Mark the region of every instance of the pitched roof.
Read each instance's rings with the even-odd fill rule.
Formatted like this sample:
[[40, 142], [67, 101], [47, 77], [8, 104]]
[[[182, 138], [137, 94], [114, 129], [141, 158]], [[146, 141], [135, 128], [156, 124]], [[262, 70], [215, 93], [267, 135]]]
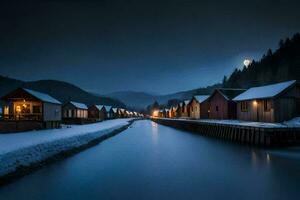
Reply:
[[61, 104], [61, 102], [60, 102], [54, 98], [47, 94], [40, 92], [29, 89], [23, 88], [21, 88], [25, 91], [36, 98], [44, 102], [52, 103], [57, 104]]
[[96, 108], [100, 111], [103, 107], [103, 105], [95, 105]]
[[119, 108], [112, 108], [113, 112], [116, 113], [117, 113], [118, 109]]
[[204, 102], [205, 100], [209, 98], [209, 95], [197, 95], [193, 97], [200, 103]]
[[190, 100], [184, 100], [185, 105], [186, 105], [190, 103]]
[[238, 101], [248, 100], [255, 99], [272, 98], [278, 95], [285, 90], [291, 86], [296, 83], [296, 80], [290, 80], [292, 81], [288, 81], [274, 84], [257, 87], [253, 87], [247, 90], [233, 99], [233, 100]]
[[88, 108], [85, 104], [77, 102], [71, 101], [69, 102], [77, 108], [84, 109], [88, 109]]
[[216, 90], [218, 91], [218, 92], [223, 95], [224, 98], [228, 100], [231, 100], [242, 93], [246, 91], [246, 89], [242, 89], [228, 88], [221, 88]]
[[104, 105], [105, 109], [107, 112], [111, 110], [112, 106], [108, 106]]

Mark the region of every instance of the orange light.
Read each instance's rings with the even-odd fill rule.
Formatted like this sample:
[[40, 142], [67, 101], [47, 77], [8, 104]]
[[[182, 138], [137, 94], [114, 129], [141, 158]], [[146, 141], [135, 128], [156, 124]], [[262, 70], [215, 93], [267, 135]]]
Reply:
[[17, 113], [21, 112], [21, 108], [18, 104], [18, 106], [16, 106], [16, 111]]
[[158, 117], [159, 112], [160, 111], [156, 110], [154, 112], [153, 110], [152, 116], [154, 117]]
[[257, 107], [258, 104], [256, 100], [253, 101], [253, 106]]

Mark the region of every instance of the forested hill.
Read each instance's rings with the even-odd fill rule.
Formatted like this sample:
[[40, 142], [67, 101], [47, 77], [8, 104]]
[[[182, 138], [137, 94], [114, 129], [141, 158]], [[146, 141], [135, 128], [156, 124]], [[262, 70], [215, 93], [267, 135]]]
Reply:
[[298, 33], [291, 38], [288, 38], [279, 42], [279, 47], [274, 53], [270, 50], [262, 57], [260, 61], [254, 61], [247, 67], [245, 67], [241, 70], [236, 69], [228, 78], [224, 77], [223, 83], [223, 87], [246, 88], [283, 81], [290, 80], [294, 79], [300, 81], [300, 34]]
[[66, 82], [54, 80], [44, 80], [28, 82], [18, 80], [6, 77], [0, 75], [0, 97], [11, 91], [19, 87], [23, 87], [35, 90], [46, 93], [57, 99], [63, 103], [71, 100], [81, 102], [89, 105], [94, 104], [99, 104], [110, 105], [120, 107], [127, 107], [121, 101], [111, 98], [93, 94], [86, 91], [72, 84]]

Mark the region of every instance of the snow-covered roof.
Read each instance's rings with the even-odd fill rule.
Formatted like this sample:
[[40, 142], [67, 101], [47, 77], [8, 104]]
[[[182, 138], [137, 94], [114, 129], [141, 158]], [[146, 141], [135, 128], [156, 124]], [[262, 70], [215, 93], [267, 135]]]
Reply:
[[57, 104], [61, 104], [61, 102], [60, 102], [54, 98], [47, 94], [36, 91], [29, 89], [23, 88], [21, 88], [25, 91], [38, 99], [44, 102], [52, 103]]
[[183, 102], [180, 102], [179, 105], [181, 108], [183, 106]]
[[246, 89], [230, 88], [221, 88], [214, 90], [217, 91], [227, 100], [231, 100], [236, 97], [242, 93], [246, 91]]
[[116, 108], [112, 108], [113, 112], [116, 113], [117, 113], [118, 109]]
[[99, 111], [105, 106], [102, 105], [95, 105], [95, 106]]
[[190, 102], [190, 100], [186, 100], [184, 101], [185, 105], [188, 105]]
[[107, 112], [111, 110], [112, 106], [104, 106], [106, 111], [107, 111]]
[[193, 97], [200, 103], [204, 102], [205, 100], [209, 98], [209, 95], [198, 95]]
[[71, 101], [69, 102], [77, 108], [82, 109], [88, 109], [88, 108], [85, 104], [77, 102]]
[[235, 101], [241, 101], [246, 100], [257, 99], [272, 98], [276, 96], [292, 85], [296, 83], [296, 80], [290, 80], [292, 81], [288, 81], [274, 84], [257, 87], [253, 87], [247, 90], [233, 99]]

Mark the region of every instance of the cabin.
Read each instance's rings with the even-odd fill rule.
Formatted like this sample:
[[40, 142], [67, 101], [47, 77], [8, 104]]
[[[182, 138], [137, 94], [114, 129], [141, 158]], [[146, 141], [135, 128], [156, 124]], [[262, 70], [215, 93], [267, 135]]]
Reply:
[[207, 119], [208, 117], [208, 101], [209, 95], [197, 95], [192, 98], [189, 104], [190, 114], [189, 113], [190, 118], [194, 119], [198, 119], [202, 118]]
[[232, 100], [237, 96], [247, 90], [243, 89], [239, 89], [228, 88], [224, 89], [215, 89], [213, 93], [211, 95], [208, 100], [209, 104], [209, 108], [208, 113], [210, 119], [236, 119], [236, 102]]
[[190, 117], [190, 100], [186, 100], [182, 102], [183, 104], [181, 110], [182, 108], [181, 112], [181, 116], [182, 118], [186, 118]]
[[169, 113], [169, 117], [172, 118], [176, 118], [177, 116], [177, 111], [178, 107], [176, 104], [175, 106], [171, 106]]
[[164, 117], [166, 118], [170, 118], [170, 109], [166, 108], [164, 110]]
[[237, 102], [237, 119], [242, 120], [248, 121], [269, 122], [282, 122], [300, 116], [300, 88], [298, 83], [294, 80], [289, 81], [258, 87], [252, 87], [233, 99], [233, 100]]
[[77, 102], [71, 101], [69, 101], [63, 105], [63, 122], [67, 124], [82, 124], [87, 122], [88, 116], [88, 108], [85, 104]]
[[88, 107], [88, 118], [98, 120], [96, 121], [101, 121], [105, 119], [106, 119], [106, 111], [103, 105], [93, 105]]
[[110, 118], [119, 118], [120, 116], [120, 112], [118, 108], [112, 108], [112, 117]]
[[1, 97], [2, 105], [2, 120], [0, 124], [0, 132], [11, 132], [24, 131], [36, 129], [49, 128], [56, 128], [60, 127], [62, 117], [62, 113], [61, 102], [52, 97], [48, 94], [29, 89], [23, 88], [18, 88], [5, 95]]
[[118, 110], [120, 110], [120, 117], [122, 118], [126, 118], [126, 110], [122, 108]]
[[182, 114], [184, 108], [184, 104], [185, 103], [181, 102], [177, 104], [176, 116], [179, 118], [183, 115]]
[[106, 119], [112, 119], [114, 116], [113, 109], [112, 111], [112, 106], [110, 106], [104, 105], [104, 108], [106, 112]]

